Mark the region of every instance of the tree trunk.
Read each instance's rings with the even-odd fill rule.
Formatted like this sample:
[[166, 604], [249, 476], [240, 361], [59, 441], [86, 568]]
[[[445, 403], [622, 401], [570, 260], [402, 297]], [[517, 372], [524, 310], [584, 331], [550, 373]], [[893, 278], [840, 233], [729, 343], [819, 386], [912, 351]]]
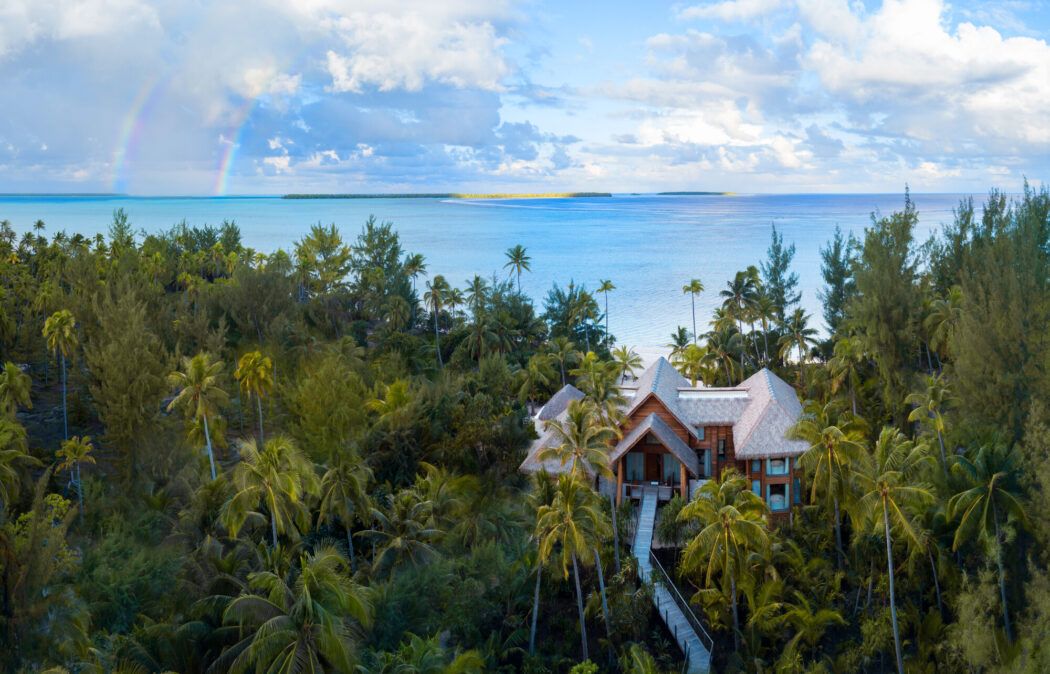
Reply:
[[837, 557], [838, 565], [841, 570], [844, 564], [844, 554], [842, 544], [841, 526], [840, 517], [840, 506], [837, 494], [834, 497], [835, 535], [836, 533]]
[[931, 550], [927, 549], [935, 584], [935, 588], [939, 613], [943, 616], [943, 608], [941, 594], [939, 587], [939, 583], [937, 567]]
[[867, 595], [865, 605], [866, 609], [871, 604], [873, 587], [874, 567], [874, 560], [872, 559], [869, 570], [869, 578], [868, 582]]
[[440, 341], [438, 329], [438, 307], [435, 302], [434, 313], [434, 322], [437, 354], [439, 363], [439, 367], [443, 368], [442, 355], [441, 357]]
[[696, 345], [696, 337], [697, 339], [696, 331], [695, 308], [695, 294], [692, 294], [692, 314], [693, 336], [693, 344]]
[[563, 389], [566, 385], [566, 376], [564, 364], [564, 359], [560, 359], [560, 366], [562, 385]]
[[259, 419], [259, 432], [260, 444], [264, 443], [263, 424], [263, 415], [261, 405], [261, 395], [257, 394], [256, 396], [257, 400], [257, 407]]
[[616, 514], [616, 498], [618, 494], [614, 495], [610, 495], [610, 500], [612, 512], [612, 521], [614, 537], [614, 555], [616, 566], [616, 572], [620, 573], [620, 564], [618, 530], [618, 526]]
[[83, 499], [83, 492], [81, 479], [80, 462], [76, 461], [76, 474], [78, 497], [80, 514], [81, 524], [83, 525], [84, 516]]
[[274, 549], [276, 549], [278, 543], [277, 538], [276, 515], [272, 510], [271, 515], [271, 524], [273, 544]]
[[884, 522], [889, 579], [889, 589], [891, 609], [891, 615], [895, 646], [896, 657], [899, 674], [904, 674], [898, 623], [894, 592], [894, 574], [888, 508], [883, 500]]
[[65, 358], [64, 354], [60, 351], [62, 370], [62, 391], [63, 413], [64, 436], [65, 441], [69, 439], [68, 433], [67, 414], [67, 399], [66, 376]]
[[529, 646], [529, 654], [532, 655], [534, 651], [535, 639], [537, 626], [538, 612], [540, 596], [540, 590], [542, 574], [542, 564], [538, 561], [536, 573], [537, 575], [534, 593], [534, 600], [532, 617], [531, 622]]
[[942, 468], [947, 468], [946, 463], [946, 455], [942, 432], [938, 428], [938, 437], [940, 446], [940, 450], [942, 463]]
[[727, 360], [723, 360], [724, 365], [727, 378], [730, 387], [734, 386], [733, 385], [732, 378], [730, 374], [728, 366], [728, 362]]
[[602, 602], [603, 613], [609, 644], [610, 661], [615, 661], [615, 655], [612, 644], [613, 641], [610, 618], [600, 557], [598, 550], [595, 547], [593, 550], [596, 561], [596, 565]]
[[995, 526], [997, 557], [1004, 622], [1005, 633], [1008, 641], [1012, 643], [1011, 627], [1008, 612], [1002, 556], [1000, 531], [998, 521], [998, 509], [993, 504], [993, 518]]
[[576, 556], [573, 551], [572, 557], [579, 615], [581, 634], [581, 640], [583, 652], [583, 661], [589, 660], [589, 656], [582, 598], [582, 592], [580, 582], [580, 575]]
[[351, 530], [349, 526], [345, 526], [348, 548], [348, 550], [352, 572], [356, 573], [356, 561], [353, 543], [352, 542]]
[[206, 413], [202, 415], [205, 428], [206, 446], [210, 464], [212, 481], [216, 480], [216, 472], [212, 446], [210, 436], [210, 432], [208, 426], [207, 415]]
[[605, 296], [605, 311], [606, 333], [605, 338], [607, 349], [611, 346], [609, 342], [609, 324], [608, 301], [608, 291], [606, 291]]
[[731, 591], [732, 595], [731, 599], [734, 628], [734, 642], [735, 650], [739, 650], [740, 646], [739, 641], [739, 626], [736, 585], [735, 576], [731, 576]]

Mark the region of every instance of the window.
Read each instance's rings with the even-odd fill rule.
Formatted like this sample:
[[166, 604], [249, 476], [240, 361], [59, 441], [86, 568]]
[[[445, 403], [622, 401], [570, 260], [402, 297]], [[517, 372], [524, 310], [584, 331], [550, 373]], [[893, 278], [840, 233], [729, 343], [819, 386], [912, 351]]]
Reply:
[[697, 426], [696, 428], [698, 440], [701, 441], [705, 440], [705, 426]]
[[801, 503], [800, 498], [801, 489], [800, 486], [800, 481], [797, 477], [793, 481], [793, 504], [798, 505]]
[[644, 473], [644, 459], [641, 453], [631, 452], [626, 455], [625, 467], [626, 465], [626, 472], [625, 479], [630, 482], [642, 482]]
[[717, 442], [718, 461], [724, 461], [725, 459], [726, 442], [725, 439], [718, 439]]
[[758, 480], [752, 480], [752, 492], [761, 498], [761, 482]]
[[788, 464], [788, 459], [783, 458], [767, 459], [767, 475], [787, 475], [789, 471]]
[[787, 509], [789, 504], [788, 497], [788, 485], [784, 484], [767, 485], [767, 502], [771, 511], [782, 511]]
[[680, 463], [677, 458], [667, 453], [663, 458], [662, 482], [665, 484], [679, 484], [680, 478]]
[[711, 463], [711, 450], [698, 450], [702, 452], [703, 466], [703, 476], [708, 478], [712, 476]]
[[655, 436], [651, 434], [647, 434], [645, 439], [645, 443], [649, 445], [660, 445], [662, 444], [659, 439]]
[[761, 460], [751, 460], [751, 472], [756, 473], [761, 473]]

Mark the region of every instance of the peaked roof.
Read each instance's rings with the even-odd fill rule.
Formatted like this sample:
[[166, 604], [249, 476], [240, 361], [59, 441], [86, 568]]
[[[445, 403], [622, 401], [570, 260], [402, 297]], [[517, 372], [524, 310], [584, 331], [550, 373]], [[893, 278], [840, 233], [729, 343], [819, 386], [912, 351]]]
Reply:
[[691, 388], [690, 382], [674, 368], [666, 358], [661, 357], [647, 369], [637, 381], [637, 390], [627, 412], [628, 418], [643, 404], [650, 394], [655, 395], [667, 409], [694, 437], [699, 437], [695, 425], [691, 423], [679, 404], [678, 388]]
[[735, 454], [738, 458], [776, 458], [799, 455], [805, 451], [808, 445], [802, 441], [788, 439], [787, 434], [802, 413], [802, 407], [794, 388], [764, 368], [742, 383], [740, 387], [748, 390], [750, 401], [733, 427]]
[[541, 421], [546, 421], [555, 418], [567, 409], [569, 403], [573, 400], [579, 400], [584, 398], [585, 394], [571, 384], [568, 384], [558, 391], [540, 410], [537, 415], [537, 419]]
[[657, 413], [651, 413], [616, 445], [610, 453], [609, 459], [611, 464], [618, 460], [643, 438], [646, 433], [651, 433], [658, 438], [665, 448], [684, 464], [692, 475], [699, 475], [699, 461], [696, 451], [691, 449], [671, 428]]

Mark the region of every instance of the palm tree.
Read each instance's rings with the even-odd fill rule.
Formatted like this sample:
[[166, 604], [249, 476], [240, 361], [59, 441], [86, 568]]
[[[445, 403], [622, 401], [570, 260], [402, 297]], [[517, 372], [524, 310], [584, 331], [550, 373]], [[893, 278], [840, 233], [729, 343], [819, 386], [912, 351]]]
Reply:
[[297, 523], [304, 528], [307, 524], [304, 502], [307, 496], [316, 495], [320, 488], [314, 466], [289, 437], [278, 435], [260, 447], [253, 439], [243, 442], [238, 449], [242, 460], [236, 466], [233, 476], [234, 494], [223, 507], [221, 517], [231, 536], [235, 538], [251, 512], [257, 512], [261, 503], [269, 513], [273, 547], [277, 548], [278, 534], [293, 531]]
[[168, 412], [176, 408], [183, 408], [187, 423], [196, 418], [203, 421], [205, 440], [210, 464], [212, 481], [217, 478], [210, 431], [208, 427], [209, 418], [217, 414], [219, 408], [228, 403], [228, 395], [218, 385], [223, 365], [221, 361], [212, 362], [208, 354], [201, 352], [191, 358], [187, 357], [183, 359], [183, 371], [172, 372], [168, 377], [169, 386], [179, 391], [167, 407]]
[[488, 297], [488, 284], [481, 276], [475, 275], [472, 280], [467, 281], [466, 303], [471, 308], [476, 320], [484, 310], [485, 305]]
[[950, 399], [950, 388], [948, 383], [942, 375], [925, 377], [926, 388], [925, 393], [914, 392], [906, 398], [906, 402], [916, 406], [909, 415], [908, 422], [914, 422], [918, 421], [930, 425], [937, 434], [939, 445], [942, 468], [947, 468], [944, 435], [946, 428], [943, 412]]
[[538, 454], [537, 459], [542, 462], [551, 459], [558, 459], [562, 466], [569, 465], [568, 474], [585, 479], [598, 475], [608, 478], [614, 476], [609, 464], [608, 454], [610, 443], [618, 434], [615, 428], [600, 422], [597, 407], [591, 400], [572, 400], [567, 407], [565, 422], [561, 422], [556, 419], [546, 421], [543, 428], [553, 436], [553, 443]]
[[596, 291], [596, 292], [605, 294], [605, 304], [606, 340], [609, 340], [609, 323], [608, 300], [608, 293], [617, 288], [610, 280], [599, 280], [599, 286]]
[[958, 549], [960, 542], [980, 534], [993, 537], [997, 558], [1005, 632], [1008, 640], [1012, 640], [1005, 585], [1002, 556], [1003, 541], [1000, 524], [1000, 518], [1013, 518], [1023, 525], [1027, 523], [1027, 515], [1019, 497], [1022, 492], [1020, 485], [1015, 453], [1008, 447], [997, 445], [980, 447], [973, 461], [964, 455], [958, 457], [952, 469], [963, 474], [972, 487], [952, 497], [948, 504], [948, 515], [951, 520], [959, 515], [959, 523], [953, 542], [953, 551]]
[[562, 336], [551, 340], [548, 346], [550, 350], [549, 358], [559, 364], [561, 375], [562, 388], [567, 384], [565, 367], [567, 362], [570, 363], [576, 360], [577, 355], [576, 344], [566, 337]]
[[723, 326], [707, 334], [707, 359], [715, 363], [721, 363], [724, 367], [729, 386], [734, 386], [731, 371], [731, 363], [735, 371], [735, 357], [741, 348], [742, 336], [733, 326]]
[[[555, 490], [555, 480], [545, 471], [541, 471], [533, 474], [533, 483], [527, 499], [528, 504], [534, 513], [537, 524], [534, 528], [534, 537], [538, 543], [542, 541], [547, 532], [538, 526], [538, 514], [541, 508], [551, 506], [554, 500]], [[529, 644], [529, 655], [533, 654], [534, 650], [539, 607], [541, 580], [545, 560], [542, 555], [537, 554], [536, 572], [537, 576], [535, 585]]]
[[427, 289], [426, 300], [427, 304], [432, 312], [434, 317], [434, 323], [435, 335], [439, 367], [443, 367], [438, 328], [438, 315], [445, 299], [445, 295], [449, 289], [449, 285], [442, 274], [434, 277], [433, 282], [427, 282], [426, 289]]
[[690, 379], [692, 386], [696, 387], [699, 380], [706, 380], [709, 372], [708, 364], [709, 360], [706, 348], [695, 344], [690, 344], [686, 349], [675, 356], [673, 363], [680, 372], [685, 376]]
[[242, 392], [248, 396], [256, 398], [259, 424], [259, 441], [264, 443], [263, 420], [261, 398], [273, 390], [274, 384], [272, 375], [273, 368], [271, 359], [262, 355], [261, 351], [253, 351], [244, 354], [240, 359], [234, 375], [239, 382]]
[[893, 526], [904, 532], [907, 538], [917, 544], [921, 543], [915, 529], [902, 508], [904, 501], [924, 502], [933, 500], [933, 496], [926, 486], [915, 481], [929, 460], [928, 447], [924, 444], [911, 442], [895, 428], [885, 427], [880, 434], [869, 463], [856, 473], [856, 480], [863, 494], [858, 504], [860, 512], [878, 527], [878, 514], [881, 510], [883, 534], [885, 538], [892, 623], [899, 674], [904, 672], [894, 588], [894, 570], [891, 533]]
[[670, 342], [664, 345], [671, 349], [671, 357], [675, 356], [686, 348], [689, 344], [692, 338], [687, 329], [682, 326], [678, 326], [677, 330], [670, 335]]
[[227, 649], [216, 663], [216, 668], [233, 672], [261, 671], [284, 674], [296, 672], [352, 671], [351, 618], [363, 626], [370, 625], [372, 613], [372, 591], [354, 582], [345, 572], [345, 560], [332, 547], [323, 547], [313, 553], [300, 555], [298, 565], [293, 564], [288, 579], [270, 570], [253, 574], [250, 581], [253, 592], [241, 594], [228, 605], [223, 617], [225, 623], [238, 625], [240, 634], [246, 634], [239, 642]]
[[586, 563], [587, 550], [594, 547], [608, 525], [598, 505], [595, 493], [586, 485], [567, 473], [559, 477], [552, 504], [541, 506], [538, 512], [536, 534], [540, 541], [539, 547], [540, 557], [544, 562], [550, 557], [556, 545], [560, 547], [560, 560], [564, 578], [568, 580], [568, 563], [571, 559], [574, 573], [584, 661], [589, 659], [579, 569], [579, 562]]
[[354, 452], [340, 452], [332, 465], [323, 476], [321, 482], [321, 499], [319, 509], [319, 521], [323, 522], [336, 516], [341, 522], [346, 532], [348, 553], [352, 570], [357, 571], [351, 529], [354, 520], [360, 518], [360, 514], [371, 513], [372, 504], [367, 489], [373, 478], [372, 469]]
[[434, 546], [442, 532], [435, 525], [433, 515], [433, 505], [430, 501], [421, 499], [414, 489], [403, 489], [395, 494], [386, 508], [372, 508], [373, 528], [354, 534], [360, 536], [369, 536], [379, 541], [378, 551], [372, 562], [373, 571], [392, 569], [406, 563], [416, 565], [425, 562], [438, 554]]
[[833, 356], [828, 362], [828, 368], [831, 379], [832, 392], [837, 393], [844, 384], [848, 385], [850, 394], [851, 404], [853, 414], [857, 415], [857, 390], [860, 386], [860, 367], [866, 359], [862, 341], [856, 338], [843, 338], [836, 341], [833, 350]]
[[753, 552], [765, 553], [769, 546], [766, 517], [770, 510], [762, 499], [751, 491], [746, 479], [734, 470], [730, 469], [723, 472], [719, 479], [706, 482], [700, 489], [694, 499], [679, 512], [678, 519], [683, 522], [698, 522], [700, 530], [683, 551], [680, 564], [684, 573], [704, 572], [706, 586], [710, 586], [715, 573], [719, 573], [724, 581], [729, 581], [734, 631], [734, 641], [738, 649], [740, 629], [737, 604], [737, 584], [745, 568], [747, 557]]
[[726, 289], [720, 290], [720, 296], [724, 298], [723, 308], [736, 318], [739, 331], [743, 335], [743, 319], [749, 312], [751, 307], [757, 299], [756, 285], [753, 276], [746, 271], [737, 271], [733, 280], [727, 282]]
[[78, 342], [76, 327], [76, 322], [72, 313], [66, 309], [53, 313], [46, 321], [43, 332], [49, 350], [59, 354], [62, 368], [63, 412], [64, 438], [68, 440], [66, 368], [66, 357], [71, 355]]
[[447, 302], [449, 303], [453, 319], [455, 322], [456, 314], [456, 306], [464, 304], [465, 300], [463, 292], [457, 288], [449, 288], [447, 296]]
[[810, 648], [811, 659], [816, 659], [816, 646], [828, 628], [836, 624], [845, 626], [845, 621], [837, 610], [826, 608], [814, 609], [809, 599], [802, 592], [794, 591], [795, 602], [784, 614], [783, 621], [795, 629], [796, 633], [789, 642], [786, 649], [790, 650], [795, 649], [800, 641], [804, 641]]
[[412, 281], [412, 288], [415, 292], [415, 286], [416, 278], [421, 275], [425, 276], [427, 268], [425, 261], [425, 257], [419, 253], [406, 256], [403, 267], [405, 272]]
[[7, 362], [0, 374], [0, 413], [13, 418], [19, 407], [32, 408], [31, 398], [30, 400], [31, 382], [29, 376], [13, 363]]
[[612, 355], [615, 360], [621, 367], [620, 383], [624, 381], [627, 374], [629, 373], [634, 377], [636, 368], [640, 368], [642, 364], [642, 359], [632, 347], [620, 346], [613, 350]]
[[77, 490], [81, 520], [83, 523], [83, 490], [80, 471], [81, 463], [95, 464], [95, 459], [91, 455], [92, 448], [90, 436], [75, 436], [63, 443], [62, 447], [56, 454], [63, 461], [58, 465], [57, 470], [68, 470], [75, 473], [75, 479]]
[[505, 254], [509, 261], [505, 264], [503, 268], [511, 267], [511, 274], [516, 272], [518, 292], [520, 293], [520, 278], [523, 271], [531, 271], [531, 257], [527, 255], [526, 248], [518, 244], [513, 247], [508, 249]]
[[532, 356], [526, 365], [517, 372], [518, 390], [518, 396], [520, 400], [534, 403], [537, 391], [549, 386], [554, 377], [554, 373], [549, 358], [538, 352]]
[[791, 437], [807, 442], [810, 446], [797, 460], [799, 466], [803, 468], [812, 484], [810, 502], [816, 502], [818, 490], [822, 490], [826, 498], [831, 500], [833, 507], [834, 526], [839, 568], [843, 565], [844, 554], [842, 543], [840, 506], [850, 480], [850, 474], [855, 464], [864, 453], [861, 430], [857, 421], [841, 419], [837, 403], [830, 402], [823, 406], [815, 401], [807, 401], [802, 415], [790, 432]]
[[945, 358], [949, 358], [951, 352], [950, 345], [955, 332], [955, 328], [962, 316], [962, 307], [964, 299], [962, 289], [958, 286], [952, 286], [946, 297], [937, 299], [932, 302], [929, 313], [924, 321], [924, 326], [930, 335], [930, 342], [940, 361], [942, 353]]
[[22, 479], [16, 464], [22, 464], [26, 466], [36, 465], [40, 462], [26, 452], [28, 448], [25, 429], [13, 419], [0, 416], [0, 512], [2, 512], [4, 505], [17, 496], [20, 489]]
[[804, 386], [802, 367], [805, 359], [804, 352], [815, 343], [814, 335], [817, 333], [816, 329], [807, 327], [809, 318], [802, 309], [796, 309], [791, 317], [785, 324], [786, 333], [780, 338], [780, 356], [785, 359], [794, 348], [798, 348], [799, 360], [799, 386]]
[[704, 289], [703, 283], [698, 279], [693, 279], [688, 283], [682, 287], [683, 294], [691, 294], [693, 331], [693, 343], [696, 344], [696, 339], [697, 333], [695, 311], [695, 299]]

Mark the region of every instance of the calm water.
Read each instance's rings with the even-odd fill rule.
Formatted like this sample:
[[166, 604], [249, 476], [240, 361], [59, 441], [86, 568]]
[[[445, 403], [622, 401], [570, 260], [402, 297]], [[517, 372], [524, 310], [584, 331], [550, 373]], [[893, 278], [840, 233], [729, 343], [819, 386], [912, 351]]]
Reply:
[[[736, 271], [765, 258], [772, 222], [797, 249], [793, 267], [799, 275], [803, 306], [820, 325], [820, 248], [831, 236], [836, 225], [860, 235], [874, 209], [886, 214], [903, 207], [903, 195], [814, 195], [680, 196], [621, 195], [610, 198], [478, 201], [425, 199], [287, 200], [273, 198], [0, 197], [0, 219], [9, 219], [20, 234], [41, 218], [51, 233], [62, 230], [90, 235], [108, 230], [114, 208], [125, 208], [135, 228], [158, 232], [184, 219], [192, 226], [234, 219], [241, 228], [245, 244], [266, 253], [280, 247], [287, 249], [315, 223], [335, 223], [351, 241], [368, 215], [393, 222], [406, 250], [425, 254], [431, 275], [440, 273], [460, 288], [474, 273], [506, 275], [504, 251], [515, 244], [525, 245], [532, 258], [532, 272], [522, 277], [522, 288], [539, 302], [554, 281], [564, 286], [572, 280], [593, 290], [599, 279], [610, 278], [618, 288], [609, 297], [610, 329], [622, 344], [643, 347], [662, 346], [678, 324], [691, 328], [690, 299], [680, 289], [690, 278], [699, 277], [708, 289], [697, 300], [698, 329], [703, 332], [720, 290]], [[920, 214], [919, 239], [950, 221], [961, 195], [912, 195]]]

